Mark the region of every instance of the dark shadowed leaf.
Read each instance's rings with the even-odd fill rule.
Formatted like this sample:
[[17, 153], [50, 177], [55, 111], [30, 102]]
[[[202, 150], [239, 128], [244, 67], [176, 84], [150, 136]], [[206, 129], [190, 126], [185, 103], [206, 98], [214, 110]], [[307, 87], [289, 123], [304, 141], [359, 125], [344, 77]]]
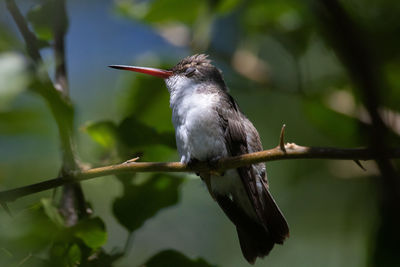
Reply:
[[123, 195], [115, 200], [113, 206], [113, 211], [116, 218], [128, 231], [132, 232], [141, 227], [146, 220], [152, 217], [160, 210], [173, 205], [177, 203], [179, 198], [179, 188], [183, 181], [184, 180], [178, 177], [166, 174], [155, 174], [142, 184], [136, 185], [124, 184], [124, 191]]
[[77, 266], [77, 265], [81, 260], [82, 255], [80, 247], [76, 244], [75, 243], [61, 242], [57, 242], [53, 244], [53, 245], [50, 249], [50, 260], [52, 265], [48, 265], [51, 266], [55, 266], [53, 265], [62, 266]]
[[150, 267], [161, 267], [165, 266], [186, 267], [210, 267], [215, 266], [208, 263], [203, 259], [201, 258], [192, 259], [187, 257], [183, 254], [175, 250], [164, 250], [151, 257], [147, 262], [143, 264], [143, 266]]
[[106, 243], [107, 239], [107, 233], [105, 229], [105, 225], [101, 219], [97, 217], [97, 218], [86, 219], [79, 222], [72, 230], [74, 235], [80, 239], [89, 247], [93, 249], [99, 248]]
[[119, 136], [123, 143], [131, 148], [143, 147], [151, 145], [165, 145], [171, 148], [175, 148], [175, 140], [174, 133], [170, 132], [160, 133], [153, 128], [138, 120], [133, 115], [123, 120], [119, 126], [118, 129]]
[[45, 213], [51, 221], [55, 223], [56, 225], [60, 227], [64, 226], [64, 221], [56, 206], [54, 204], [52, 200], [48, 198], [44, 198], [40, 200]]
[[110, 253], [106, 253], [103, 249], [99, 249], [92, 255], [84, 265], [86, 267], [109, 267], [114, 266], [114, 262], [118, 260], [122, 257], [126, 255], [122, 252], [114, 251]]
[[[139, 155], [142, 160], [158, 160], [163, 159], [164, 156], [171, 153], [171, 149], [175, 149], [175, 137], [173, 132], [160, 132], [144, 123], [132, 116], [124, 119], [118, 126], [114, 123], [110, 121], [103, 121], [91, 123], [84, 128], [91, 138], [105, 148], [110, 151], [117, 148], [118, 153], [120, 158], [126, 159], [135, 157]], [[155, 154], [155, 157], [151, 156]]]
[[[126, 93], [123, 98], [120, 99], [121, 105], [127, 117], [134, 115], [137, 118], [149, 125], [156, 128], [159, 131], [168, 131], [173, 129], [171, 121], [171, 110], [169, 106], [169, 94], [164, 82], [160, 79], [143, 75], [137, 75], [130, 83]], [[171, 63], [166, 66], [153, 66], [149, 64], [153, 67], [158, 67], [164, 69], [170, 67], [175, 63]]]
[[140, 75], [135, 77], [129, 87], [129, 91], [125, 94], [123, 99], [121, 99], [123, 102], [123, 106], [125, 106], [125, 112], [128, 114], [134, 114], [137, 116], [141, 116], [155, 108], [157, 104], [159, 98], [163, 98], [168, 101], [168, 93], [163, 80], [157, 78]]

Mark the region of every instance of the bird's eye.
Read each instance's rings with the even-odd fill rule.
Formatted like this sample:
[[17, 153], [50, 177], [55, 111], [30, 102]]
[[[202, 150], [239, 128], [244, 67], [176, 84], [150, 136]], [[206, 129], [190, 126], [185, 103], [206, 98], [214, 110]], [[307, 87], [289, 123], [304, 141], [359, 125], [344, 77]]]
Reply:
[[186, 77], [190, 77], [195, 73], [196, 69], [192, 67], [190, 67], [186, 69], [185, 74]]

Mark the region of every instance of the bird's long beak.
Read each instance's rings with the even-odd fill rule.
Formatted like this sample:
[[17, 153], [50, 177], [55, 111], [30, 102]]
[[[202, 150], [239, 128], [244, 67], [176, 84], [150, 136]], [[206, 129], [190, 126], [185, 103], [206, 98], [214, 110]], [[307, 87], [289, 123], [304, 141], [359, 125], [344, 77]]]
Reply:
[[161, 78], [165, 79], [171, 76], [172, 75], [172, 71], [159, 69], [154, 68], [142, 67], [133, 66], [123, 65], [110, 65], [109, 67], [116, 69], [126, 70], [131, 71], [143, 73], [147, 74]]

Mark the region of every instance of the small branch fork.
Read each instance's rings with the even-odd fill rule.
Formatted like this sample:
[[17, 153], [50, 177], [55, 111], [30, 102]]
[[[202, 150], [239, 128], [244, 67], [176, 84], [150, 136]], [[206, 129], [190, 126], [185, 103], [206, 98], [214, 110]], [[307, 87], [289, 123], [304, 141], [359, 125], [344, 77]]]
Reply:
[[[136, 159], [119, 164], [95, 168], [79, 172], [69, 176], [63, 176], [41, 182], [34, 184], [0, 192], [0, 203], [13, 201], [21, 197], [61, 186], [99, 177], [124, 173], [151, 172], [200, 172], [221, 171], [257, 163], [280, 160], [295, 159], [325, 159], [348, 160], [371, 160], [377, 158], [370, 149], [364, 148], [347, 149], [323, 147], [310, 147], [300, 146], [294, 143], [288, 143], [283, 145], [284, 149], [281, 148], [281, 141], [278, 146], [272, 149], [262, 151], [238, 156], [220, 159], [217, 163], [216, 167], [212, 168], [205, 162], [201, 162], [195, 163], [189, 167], [188, 165], [178, 162], [136, 162]], [[393, 149], [389, 149], [384, 156], [387, 158], [400, 158], [400, 147]]]

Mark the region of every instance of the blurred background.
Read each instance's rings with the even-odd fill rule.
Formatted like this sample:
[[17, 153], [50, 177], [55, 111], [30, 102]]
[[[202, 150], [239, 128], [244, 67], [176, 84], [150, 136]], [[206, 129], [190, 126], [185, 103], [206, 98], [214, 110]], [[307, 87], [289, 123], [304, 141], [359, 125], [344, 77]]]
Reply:
[[[357, 147], [371, 145], [371, 132], [374, 126], [367, 111], [362, 80], [367, 76], [359, 67], [374, 70], [369, 78], [376, 83], [375, 89], [380, 112], [387, 127], [386, 146], [399, 145], [400, 125], [400, 3], [395, 0], [304, 1], [288, 0], [210, 0], [206, 1], [164, 0], [143, 1], [129, 0], [66, 0], [68, 23], [65, 46], [70, 98], [73, 105], [77, 154], [84, 167], [99, 166], [122, 162], [137, 155], [141, 155], [141, 161], [178, 161], [169, 106], [169, 96], [163, 81], [143, 75], [116, 71], [106, 67], [112, 64], [125, 64], [169, 68], [188, 55], [205, 52], [223, 72], [231, 94], [259, 131], [265, 149], [278, 145], [280, 128], [286, 123], [286, 141], [308, 146]], [[249, 266], [241, 254], [235, 228], [208, 194], [207, 189], [196, 176], [188, 174], [149, 174], [97, 178], [82, 183], [84, 194], [92, 209], [91, 219], [72, 227], [66, 227], [57, 209], [60, 191], [49, 191], [24, 197], [8, 204], [13, 217], [0, 210], [0, 266], [44, 266], [58, 261], [63, 266], [128, 266], [138, 266], [146, 262], [151, 266]], [[320, 160], [287, 160], [267, 163], [267, 170], [271, 191], [290, 225], [290, 237], [283, 246], [276, 246], [265, 260], [257, 260], [256, 266], [400, 266], [391, 256], [398, 249], [399, 233], [381, 234], [392, 227], [385, 224], [390, 216], [381, 212], [386, 194], [379, 167], [374, 161], [361, 162], [366, 172], [352, 161]], [[0, 2], [0, 188], [4, 190], [57, 177], [61, 166], [61, 150], [57, 125], [48, 105], [42, 96], [31, 89], [38, 73], [48, 72], [53, 80], [55, 63], [52, 45], [51, 18], [55, 12], [49, 7], [54, 0], [16, 1], [30, 28], [37, 36], [43, 62], [34, 73], [21, 35], [6, 6], [9, 0]]]

